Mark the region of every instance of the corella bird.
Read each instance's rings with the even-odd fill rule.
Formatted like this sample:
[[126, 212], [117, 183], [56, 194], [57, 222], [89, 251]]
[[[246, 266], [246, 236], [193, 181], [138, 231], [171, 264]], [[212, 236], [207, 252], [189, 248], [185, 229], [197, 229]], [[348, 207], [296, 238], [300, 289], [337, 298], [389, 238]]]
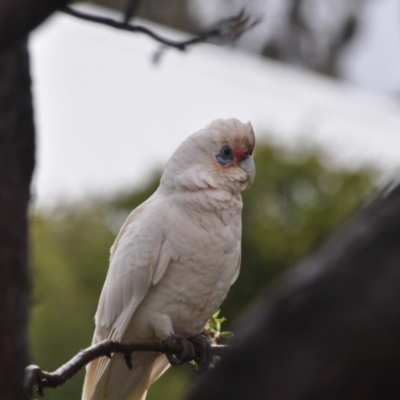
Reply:
[[[110, 266], [100, 298], [95, 318], [96, 327], [93, 340], [93, 345], [105, 339], [131, 342], [182, 337], [190, 338], [200, 334], [208, 320], [219, 307], [239, 273], [241, 256], [241, 219], [242, 201], [240, 192], [251, 185], [255, 176], [255, 168], [252, 156], [255, 140], [251, 124], [232, 119], [216, 120], [205, 128], [191, 135], [179, 146], [165, 166], [159, 187], [151, 197], [131, 213], [122, 227], [111, 249]], [[82, 400], [144, 400], [150, 385], [165, 372], [173, 358], [158, 353], [133, 353], [132, 368], [128, 369], [122, 355], [114, 355], [111, 360], [105, 357], [92, 361], [87, 367]]]

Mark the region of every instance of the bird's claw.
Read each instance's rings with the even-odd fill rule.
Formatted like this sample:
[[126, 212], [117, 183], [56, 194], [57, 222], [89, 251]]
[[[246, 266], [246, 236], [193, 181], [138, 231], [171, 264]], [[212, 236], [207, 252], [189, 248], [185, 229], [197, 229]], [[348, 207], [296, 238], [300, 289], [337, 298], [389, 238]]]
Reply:
[[171, 365], [180, 365], [186, 362], [194, 360], [196, 358], [196, 354], [194, 346], [192, 342], [188, 339], [182, 335], [176, 334], [171, 334], [167, 340], [171, 341], [175, 343], [179, 343], [182, 347], [182, 352], [179, 354], [166, 354], [167, 358]]
[[198, 351], [197, 350], [195, 360], [197, 364], [197, 368], [193, 367], [193, 371], [200, 373], [204, 372], [208, 370], [212, 361], [213, 357], [211, 344], [207, 337], [202, 334], [200, 334], [188, 339], [197, 347]]

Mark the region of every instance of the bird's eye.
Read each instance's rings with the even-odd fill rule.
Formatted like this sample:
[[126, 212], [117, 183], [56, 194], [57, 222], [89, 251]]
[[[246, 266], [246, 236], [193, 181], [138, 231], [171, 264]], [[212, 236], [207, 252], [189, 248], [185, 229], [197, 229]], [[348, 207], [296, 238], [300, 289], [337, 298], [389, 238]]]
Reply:
[[216, 156], [217, 160], [221, 165], [225, 165], [233, 161], [233, 153], [232, 149], [228, 146], [224, 146], [220, 151], [220, 153]]

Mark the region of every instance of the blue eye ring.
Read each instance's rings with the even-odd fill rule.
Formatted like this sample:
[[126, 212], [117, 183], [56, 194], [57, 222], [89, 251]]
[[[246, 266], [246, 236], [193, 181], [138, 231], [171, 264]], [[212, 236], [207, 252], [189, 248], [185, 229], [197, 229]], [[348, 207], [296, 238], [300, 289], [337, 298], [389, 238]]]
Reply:
[[219, 153], [216, 157], [219, 164], [224, 165], [226, 165], [233, 161], [234, 157], [232, 149], [228, 146], [223, 146], [225, 147], [222, 147]]

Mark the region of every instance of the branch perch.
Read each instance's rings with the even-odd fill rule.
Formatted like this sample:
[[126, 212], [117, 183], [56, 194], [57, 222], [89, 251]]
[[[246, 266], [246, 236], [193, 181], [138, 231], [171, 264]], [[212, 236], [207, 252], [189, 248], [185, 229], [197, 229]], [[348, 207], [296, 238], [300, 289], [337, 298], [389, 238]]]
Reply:
[[78, 10], [69, 6], [63, 6], [59, 10], [74, 17], [81, 19], [101, 24], [122, 30], [133, 32], [140, 32], [152, 38], [166, 47], [171, 47], [184, 52], [188, 46], [204, 42], [210, 39], [218, 39], [223, 41], [232, 42], [236, 40], [259, 23], [260, 19], [252, 20], [248, 14], [247, 16], [243, 8], [237, 15], [222, 20], [214, 27], [189, 39], [180, 41], [170, 39], [162, 36], [144, 26], [131, 24], [128, 19], [131, 17], [129, 10], [123, 21], [119, 21], [111, 18], [87, 13]]
[[[87, 364], [97, 358], [104, 356], [111, 358], [113, 354], [118, 353], [123, 354], [128, 368], [131, 368], [131, 355], [135, 352], [156, 352], [164, 354], [179, 354], [182, 350], [181, 344], [166, 340], [159, 340], [136, 343], [117, 342], [110, 340], [106, 340], [82, 350], [70, 360], [53, 372], [49, 372], [43, 371], [38, 365], [29, 365], [25, 371], [25, 380], [24, 384], [25, 390], [31, 398], [34, 386], [38, 385], [37, 392], [43, 397], [43, 389], [47, 387], [52, 388], [56, 388], [64, 384], [67, 380], [71, 378]], [[213, 356], [221, 356], [225, 354], [229, 347], [225, 345], [212, 345]], [[195, 347], [196, 352], [200, 349]]]

